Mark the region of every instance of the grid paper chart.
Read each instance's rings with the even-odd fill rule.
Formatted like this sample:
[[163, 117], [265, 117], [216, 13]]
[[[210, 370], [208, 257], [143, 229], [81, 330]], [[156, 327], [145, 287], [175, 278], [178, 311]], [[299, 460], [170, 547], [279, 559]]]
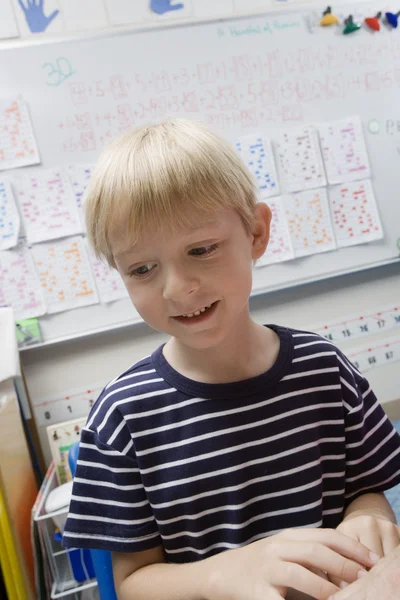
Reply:
[[271, 141], [261, 135], [241, 136], [236, 142], [236, 148], [246, 165], [252, 173], [257, 182], [258, 188], [263, 197], [269, 197], [279, 195], [279, 185]]
[[301, 257], [327, 251], [334, 250], [336, 247], [330, 215], [326, 188], [305, 191], [290, 195], [284, 197], [285, 213], [287, 219], [293, 246], [295, 257]]
[[68, 167], [68, 176], [71, 184], [75, 199], [79, 215], [80, 222], [83, 230], [85, 230], [85, 223], [83, 203], [84, 194], [92, 173], [94, 166], [93, 164], [73, 164]]
[[351, 182], [330, 188], [330, 200], [333, 224], [336, 239], [338, 247], [345, 247], [364, 243], [381, 239], [383, 238], [383, 231], [375, 198], [371, 180], [367, 180], [363, 181]]
[[107, 263], [97, 258], [88, 243], [87, 248], [89, 258], [94, 276], [99, 298], [101, 303], [109, 303], [123, 298], [127, 298], [128, 294], [120, 276], [117, 270], [109, 267]]
[[39, 155], [27, 106], [23, 100], [18, 98], [0, 99], [0, 170], [10, 169], [25, 166], [32, 165], [40, 163]]
[[268, 202], [272, 215], [270, 230], [270, 237], [267, 249], [264, 255], [257, 261], [256, 266], [264, 266], [293, 259], [294, 255], [288, 224], [286, 220], [282, 196], [268, 200]]
[[66, 175], [62, 169], [57, 167], [36, 172], [30, 175], [26, 174], [14, 178], [13, 184], [24, 225], [28, 242], [32, 244], [81, 233], [82, 229], [79, 219], [78, 211], [70, 184]]
[[77, 236], [61, 240], [35, 245], [32, 250], [42, 289], [48, 308], [47, 312], [51, 314], [98, 303], [98, 299], [94, 280], [87, 254], [83, 237]]
[[3, 250], [9, 249], [17, 245], [20, 228], [20, 219], [19, 215], [10, 184], [6, 179], [0, 179], [0, 251]]
[[28, 249], [25, 245], [21, 244], [15, 248], [0, 252], [0, 305], [11, 305], [13, 309], [16, 321], [43, 315], [46, 311], [45, 301], [41, 292], [39, 280], [35, 267], [33, 259]]
[[321, 187], [327, 184], [319, 142], [317, 131], [312, 126], [303, 126], [281, 132], [277, 142], [277, 149], [281, 173], [283, 180], [285, 192], [294, 192]]
[[326, 172], [329, 184], [335, 184], [367, 178], [371, 176], [369, 161], [362, 128], [361, 120], [356, 117], [320, 124], [319, 129], [321, 145]]

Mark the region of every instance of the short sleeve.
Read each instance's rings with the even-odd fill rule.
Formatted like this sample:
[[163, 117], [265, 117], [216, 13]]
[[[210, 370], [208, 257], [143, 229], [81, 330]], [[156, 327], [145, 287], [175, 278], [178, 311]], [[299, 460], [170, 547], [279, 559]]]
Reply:
[[63, 535], [63, 545], [67, 548], [82, 547], [127, 552], [139, 552], [158, 546], [161, 542], [156, 523], [141, 480], [141, 476], [132, 449], [133, 444], [127, 430], [124, 442], [123, 420], [118, 427], [118, 440], [123, 447], [117, 447], [100, 438], [98, 432], [86, 428], [82, 432], [69, 512]]
[[346, 473], [345, 493], [347, 505], [360, 495], [373, 492], [382, 492], [400, 483], [400, 437], [371, 388], [369, 383], [342, 354], [340, 358], [340, 365], [343, 401], [345, 417]]

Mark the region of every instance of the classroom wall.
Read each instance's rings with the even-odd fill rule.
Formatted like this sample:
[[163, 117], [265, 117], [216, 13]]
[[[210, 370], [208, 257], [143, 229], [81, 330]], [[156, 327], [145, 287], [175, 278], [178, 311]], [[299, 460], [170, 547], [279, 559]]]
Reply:
[[[22, 365], [31, 397], [37, 400], [43, 397], [58, 397], [71, 389], [84, 389], [98, 383], [106, 383], [137, 360], [147, 355], [166, 339], [164, 335], [152, 330], [143, 324], [121, 330], [21, 353]], [[252, 299], [251, 306], [254, 317], [259, 323], [273, 323], [307, 329], [328, 319], [343, 318], [350, 314], [371, 310], [398, 302], [400, 289], [400, 266], [392, 265], [377, 269], [265, 295]], [[368, 371], [367, 376], [379, 399], [385, 404], [400, 399], [400, 387], [399, 362]], [[397, 330], [385, 334], [385, 340], [399, 335]], [[50, 460], [48, 445], [43, 442], [46, 461]], [[369, 336], [368, 342], [373, 343], [377, 336]], [[346, 345], [342, 343], [341, 348], [346, 352]]]

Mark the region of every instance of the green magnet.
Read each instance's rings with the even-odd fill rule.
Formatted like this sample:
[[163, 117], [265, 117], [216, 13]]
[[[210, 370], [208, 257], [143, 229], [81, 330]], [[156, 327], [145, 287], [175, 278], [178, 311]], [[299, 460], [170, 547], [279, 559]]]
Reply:
[[345, 27], [343, 31], [344, 36], [345, 35], [353, 33], [361, 28], [361, 26], [359, 23], [355, 23], [352, 15], [348, 15], [350, 16], [344, 21], [345, 25]]

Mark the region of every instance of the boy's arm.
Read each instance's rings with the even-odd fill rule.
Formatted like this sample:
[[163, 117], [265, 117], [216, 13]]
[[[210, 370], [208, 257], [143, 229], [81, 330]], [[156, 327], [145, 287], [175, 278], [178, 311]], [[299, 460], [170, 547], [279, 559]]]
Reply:
[[388, 501], [383, 493], [369, 493], [361, 496], [351, 502], [345, 512], [343, 520], [344, 521], [360, 516], [370, 516], [385, 519], [396, 525], [396, 517]]

